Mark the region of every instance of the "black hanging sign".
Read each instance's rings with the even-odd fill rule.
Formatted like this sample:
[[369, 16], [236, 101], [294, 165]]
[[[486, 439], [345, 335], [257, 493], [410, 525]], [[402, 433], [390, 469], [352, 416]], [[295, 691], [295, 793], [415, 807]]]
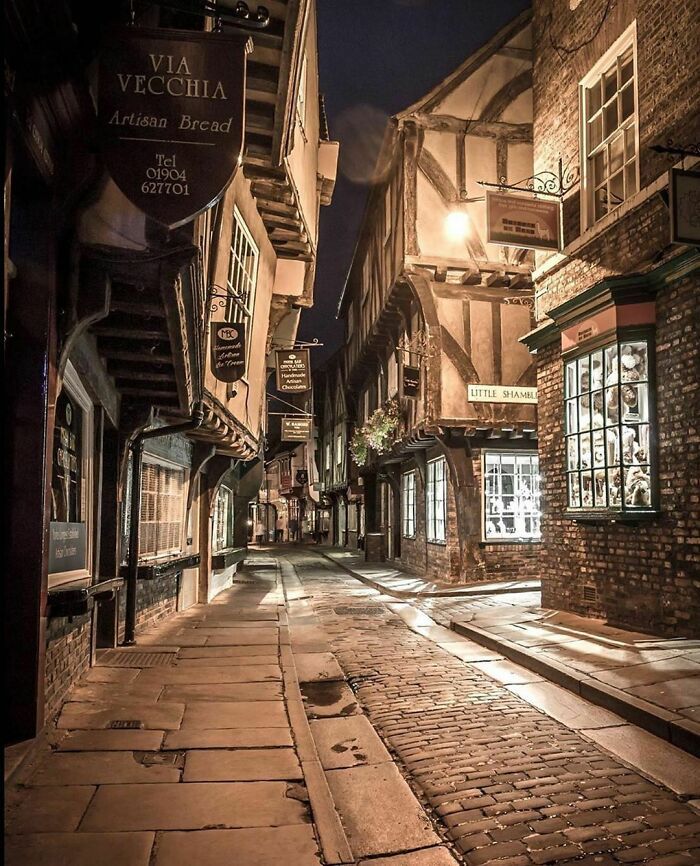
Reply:
[[175, 30], [152, 30], [134, 27], [117, 31], [100, 56], [98, 108], [102, 152], [107, 169], [122, 192], [148, 216], [171, 228], [185, 223], [216, 201], [231, 181], [237, 167], [243, 146], [246, 56], [250, 40], [237, 35]]
[[52, 522], [50, 524], [50, 538], [48, 572], [52, 574], [84, 570], [86, 566], [86, 524], [77, 522]]
[[296, 350], [276, 350], [276, 374], [277, 390], [281, 392], [298, 393], [308, 391], [311, 387], [309, 349], [298, 349]]
[[214, 377], [220, 381], [231, 383], [241, 379], [245, 373], [246, 359], [246, 323], [234, 323], [214, 322], [212, 326], [211, 339], [211, 366]]
[[414, 398], [418, 397], [420, 390], [420, 367], [402, 366], [402, 391], [403, 397], [410, 398]]
[[285, 416], [282, 418], [281, 431], [281, 437], [282, 441], [295, 441], [304, 442], [311, 438], [312, 434], [312, 419], [308, 417], [298, 416]]

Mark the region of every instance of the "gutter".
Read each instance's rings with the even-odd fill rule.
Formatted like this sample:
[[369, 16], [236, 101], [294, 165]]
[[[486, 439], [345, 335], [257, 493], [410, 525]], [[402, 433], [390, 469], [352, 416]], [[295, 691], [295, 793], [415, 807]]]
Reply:
[[199, 428], [204, 420], [204, 409], [201, 402], [196, 405], [190, 420], [173, 425], [140, 431], [130, 444], [132, 459], [129, 545], [126, 584], [126, 601], [125, 634], [123, 645], [127, 646], [135, 644], [135, 634], [138, 570], [138, 548], [141, 502], [141, 486], [143, 447], [146, 440], [187, 432]]

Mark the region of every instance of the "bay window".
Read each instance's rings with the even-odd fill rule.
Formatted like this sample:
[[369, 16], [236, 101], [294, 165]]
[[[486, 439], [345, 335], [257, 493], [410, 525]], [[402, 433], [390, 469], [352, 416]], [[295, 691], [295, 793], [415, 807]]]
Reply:
[[567, 496], [569, 509], [583, 511], [640, 512], [654, 508], [652, 442], [651, 341], [648, 337], [615, 342], [565, 362], [565, 409]]

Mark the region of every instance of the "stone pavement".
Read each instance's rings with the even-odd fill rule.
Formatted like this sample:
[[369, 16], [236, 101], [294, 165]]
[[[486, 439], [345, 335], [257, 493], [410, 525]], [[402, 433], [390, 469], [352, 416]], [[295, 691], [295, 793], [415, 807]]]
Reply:
[[451, 593], [433, 591], [435, 584], [393, 569], [387, 564], [367, 564], [356, 554], [324, 549], [322, 553], [368, 584], [390, 595], [415, 599], [420, 608], [440, 623], [589, 700], [614, 711], [655, 734], [696, 755], [700, 755], [700, 639], [669, 639], [608, 626], [605, 622], [541, 608], [539, 588], [531, 581], [473, 584], [465, 588], [453, 587]]
[[375, 866], [454, 866], [455, 860], [360, 708], [309, 608], [293, 570], [287, 565], [284, 583], [277, 561], [261, 553], [236, 579], [236, 585], [209, 604], [192, 607], [139, 637], [136, 647], [101, 652], [97, 663], [70, 695], [56, 720], [6, 786], [6, 861], [9, 866], [180, 866], [302, 866], [362, 862], [369, 856]]
[[441, 823], [469, 866], [535, 866], [552, 863], [574, 866], [617, 866], [628, 863], [656, 866], [696, 866], [700, 861], [699, 769], [698, 760], [583, 699], [439, 625], [414, 606], [360, 585], [311, 550], [288, 553], [309, 596], [308, 609], [316, 614], [359, 702], [430, 814]]

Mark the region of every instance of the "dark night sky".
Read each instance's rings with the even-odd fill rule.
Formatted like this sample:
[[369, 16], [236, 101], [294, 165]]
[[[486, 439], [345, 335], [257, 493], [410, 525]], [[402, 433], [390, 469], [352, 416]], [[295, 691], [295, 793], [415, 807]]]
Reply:
[[340, 168], [331, 206], [321, 208], [319, 247], [314, 308], [302, 313], [299, 337], [305, 339], [319, 338], [325, 347], [313, 353], [316, 365], [340, 346], [342, 335], [341, 323], [335, 320], [336, 305], [349, 268], [375, 162], [388, 117], [408, 107], [435, 86], [517, 14], [529, 6], [528, 0], [318, 0], [320, 87], [325, 96], [331, 138], [340, 141]]

